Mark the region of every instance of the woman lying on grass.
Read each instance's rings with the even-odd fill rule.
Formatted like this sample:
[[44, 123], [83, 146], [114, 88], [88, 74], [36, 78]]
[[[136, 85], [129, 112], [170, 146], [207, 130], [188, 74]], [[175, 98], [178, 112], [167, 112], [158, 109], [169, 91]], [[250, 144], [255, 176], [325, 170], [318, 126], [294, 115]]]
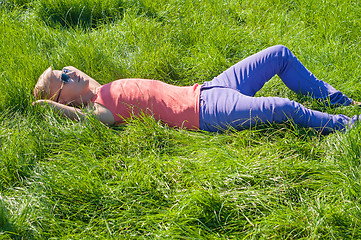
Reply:
[[134, 79], [122, 79], [102, 85], [81, 71], [73, 67], [66, 67], [62, 71], [49, 68], [41, 75], [35, 87], [34, 92], [35, 97], [42, 100], [37, 100], [33, 104], [44, 104], [52, 106], [62, 115], [72, 119], [84, 118], [84, 113], [79, 107], [89, 106], [99, 120], [105, 124], [112, 125], [121, 123], [132, 114], [136, 115], [143, 112], [151, 115], [172, 127], [184, 127], [188, 129], [199, 129], [212, 132], [223, 131], [232, 128], [239, 130], [249, 128], [257, 124], [278, 123], [290, 121], [301, 127], [311, 127], [325, 134], [338, 130], [343, 131], [354, 124], [359, 118], [358, 116], [348, 117], [344, 115], [334, 115], [308, 109], [296, 102], [285, 98], [271, 97], [254, 97], [264, 84], [276, 74], [280, 77], [287, 87], [295, 92], [304, 94], [334, 106], [344, 106], [352, 104], [359, 104], [335, 89], [330, 85], [318, 79], [302, 65], [286, 46], [278, 45], [266, 49], [239, 62], [212, 80], [199, 85], [184, 87], [170, 85], [156, 80]]

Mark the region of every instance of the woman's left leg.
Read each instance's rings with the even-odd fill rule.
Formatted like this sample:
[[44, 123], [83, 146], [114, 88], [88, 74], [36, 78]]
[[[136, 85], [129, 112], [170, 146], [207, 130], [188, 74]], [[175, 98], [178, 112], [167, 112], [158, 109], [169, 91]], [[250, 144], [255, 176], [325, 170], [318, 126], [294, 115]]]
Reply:
[[204, 83], [202, 88], [207, 89], [215, 87], [222, 87], [231, 88], [237, 90], [243, 94], [249, 96], [253, 96], [261, 89], [264, 84], [277, 74], [289, 89], [295, 92], [310, 96], [317, 99], [323, 100], [326, 104], [337, 105], [347, 105], [351, 104], [353, 100], [349, 98], [345, 95], [338, 91], [329, 84], [316, 78], [296, 57], [287, 47], [280, 45], [270, 47], [244, 59], [210, 81]]
[[359, 120], [359, 116], [348, 117], [344, 115], [334, 115], [305, 108], [303, 105], [285, 98], [271, 97], [252, 97], [242, 94], [238, 91], [230, 88], [219, 88], [215, 87], [208, 89], [202, 89], [200, 99], [200, 129], [212, 132], [224, 131], [229, 128], [240, 130], [246, 129], [254, 126], [258, 124], [279, 123], [287, 121], [292, 121], [297, 125], [301, 127], [310, 127], [325, 134], [335, 131], [344, 131], [348, 125], [350, 128], [355, 122]]

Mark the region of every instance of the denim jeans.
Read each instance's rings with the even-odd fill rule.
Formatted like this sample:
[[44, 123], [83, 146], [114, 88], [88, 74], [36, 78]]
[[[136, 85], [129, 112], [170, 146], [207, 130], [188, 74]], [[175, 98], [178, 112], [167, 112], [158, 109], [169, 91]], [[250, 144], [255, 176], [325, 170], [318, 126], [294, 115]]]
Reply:
[[259, 91], [267, 81], [277, 74], [289, 89], [295, 92], [310, 96], [327, 104], [338, 106], [351, 104], [353, 100], [335, 89], [329, 84], [318, 79], [307, 69], [301, 63], [289, 49], [281, 45], [277, 45], [261, 51], [241, 61], [210, 81], [204, 83], [201, 88], [200, 101], [200, 129], [213, 132], [222, 131], [231, 127], [235, 129], [240, 130], [252, 127], [257, 124], [280, 123], [287, 121], [292, 121], [297, 125], [303, 127], [311, 127], [325, 134], [338, 130], [343, 131], [347, 126], [351, 126], [358, 119], [358, 115], [351, 118], [344, 115], [334, 115], [305, 108], [303, 105], [285, 98], [273, 97], [253, 97]]

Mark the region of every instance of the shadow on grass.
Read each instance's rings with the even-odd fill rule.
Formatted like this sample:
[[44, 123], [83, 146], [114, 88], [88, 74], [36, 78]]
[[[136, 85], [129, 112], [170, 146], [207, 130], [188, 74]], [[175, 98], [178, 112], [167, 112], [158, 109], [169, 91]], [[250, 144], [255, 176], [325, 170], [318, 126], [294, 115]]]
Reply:
[[32, 231], [28, 230], [20, 231], [19, 230], [10, 220], [8, 211], [5, 206], [2, 200], [0, 194], [0, 238], [3, 239], [35, 239], [34, 235], [33, 235]]
[[63, 27], [67, 27], [96, 28], [101, 23], [114, 20], [122, 16], [126, 6], [124, 2], [116, 0], [106, 1], [96, 1], [74, 0], [64, 0], [60, 1], [56, 0], [40, 0], [35, 8], [36, 13], [41, 19], [52, 27], [56, 27], [59, 25]]
[[154, 7], [148, 6], [143, 3], [136, 1], [113, 0], [103, 1], [94, 0], [90, 1], [86, 0], [41, 0], [32, 4], [38, 17], [51, 26], [54, 27], [60, 26], [68, 28], [80, 27], [81, 28], [95, 28], [102, 24], [111, 22], [122, 18], [125, 10], [135, 6], [138, 10], [136, 14], [140, 16], [142, 15], [148, 18], [158, 19], [162, 20], [160, 16], [158, 16]]

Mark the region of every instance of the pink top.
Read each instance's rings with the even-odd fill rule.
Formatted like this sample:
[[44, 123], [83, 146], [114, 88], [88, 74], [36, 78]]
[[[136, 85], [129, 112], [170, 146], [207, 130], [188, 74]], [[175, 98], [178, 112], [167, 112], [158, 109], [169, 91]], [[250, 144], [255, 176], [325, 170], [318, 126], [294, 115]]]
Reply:
[[157, 120], [161, 120], [170, 126], [175, 127], [185, 127], [189, 129], [199, 129], [199, 107], [200, 85], [196, 84], [192, 86], [184, 87], [171, 85], [157, 80], [135, 79], [120, 79], [97, 88], [96, 96], [91, 101], [102, 105], [111, 111], [117, 124], [124, 122], [123, 119], [129, 118], [133, 112], [136, 116], [142, 111], [153, 116]]

